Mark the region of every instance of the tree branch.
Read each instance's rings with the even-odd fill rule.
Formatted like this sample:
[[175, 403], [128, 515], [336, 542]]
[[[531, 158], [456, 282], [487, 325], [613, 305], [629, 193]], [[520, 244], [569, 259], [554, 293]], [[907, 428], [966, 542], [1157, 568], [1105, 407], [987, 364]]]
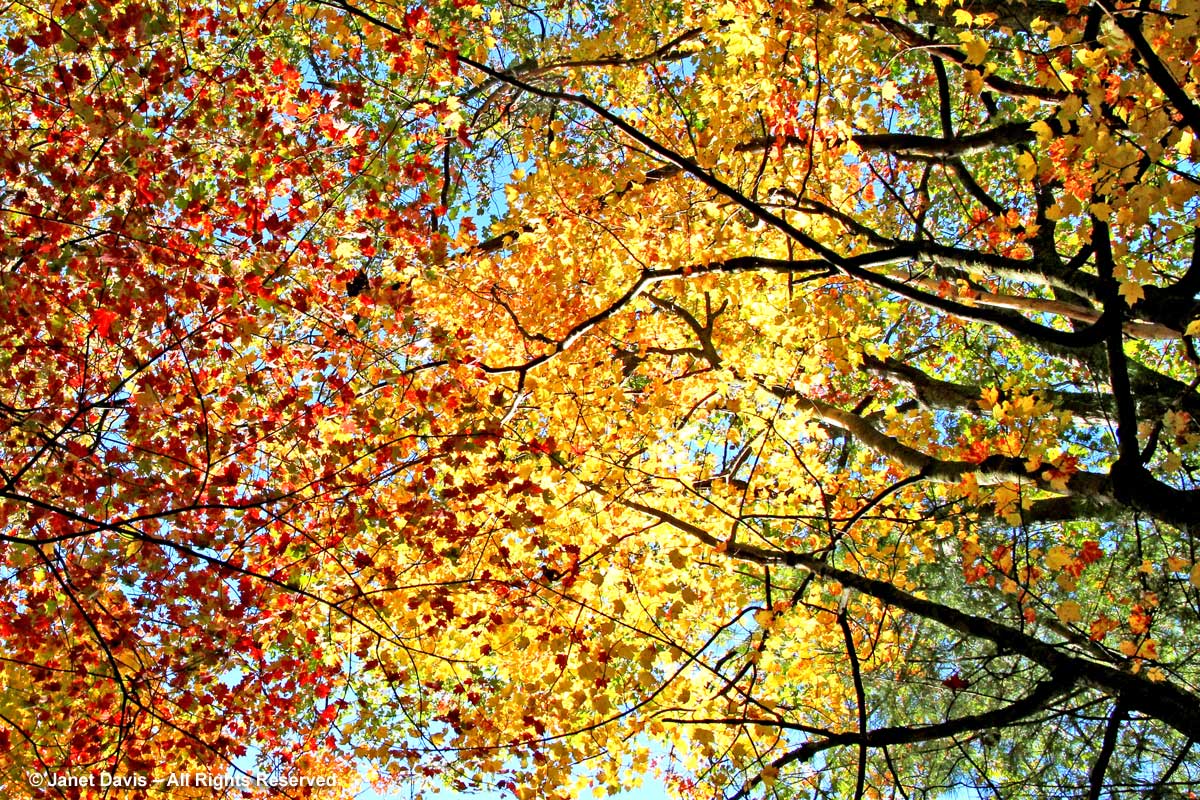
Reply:
[[[774, 760], [772, 766], [779, 768], [798, 761], [808, 761], [821, 752], [839, 746], [858, 745], [862, 748], [884, 748], [895, 745], [910, 744], [954, 737], [965, 733], [1011, 726], [1046, 708], [1051, 701], [1069, 691], [1074, 683], [1068, 676], [1054, 675], [1040, 682], [1024, 697], [1006, 706], [989, 711], [953, 718], [944, 722], [922, 726], [895, 726], [862, 732], [825, 733], [820, 741], [809, 741]], [[716, 719], [703, 722], [731, 724], [777, 725], [769, 720]], [[735, 797], [745, 797], [762, 779], [756, 775]], [[791, 727], [780, 722], [779, 727]], [[665, 720], [683, 722], [687, 720]]]
[[1120, 727], [1127, 715], [1126, 709], [1119, 698], [1110, 716], [1107, 724], [1099, 753], [1090, 773], [1087, 800], [1100, 800], [1100, 795], [1103, 787], [1104, 777], [1115, 748]]

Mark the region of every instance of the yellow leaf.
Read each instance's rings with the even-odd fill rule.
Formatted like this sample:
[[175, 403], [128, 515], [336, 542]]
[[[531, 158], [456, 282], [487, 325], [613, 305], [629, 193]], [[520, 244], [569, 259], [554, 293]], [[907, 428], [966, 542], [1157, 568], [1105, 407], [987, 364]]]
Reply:
[[1045, 558], [1045, 563], [1048, 569], [1057, 571], [1073, 561], [1073, 555], [1071, 550], [1063, 546], [1055, 546], [1048, 551]]
[[1018, 175], [1024, 180], [1031, 180], [1037, 175], [1037, 164], [1035, 159], [1030, 153], [1026, 152], [1021, 154], [1017, 160], [1017, 167]]
[[1192, 568], [1190, 572], [1189, 581], [1194, 588], [1200, 589], [1200, 562], [1197, 562]]
[[1056, 610], [1059, 620], [1066, 624], [1078, 622], [1082, 620], [1082, 611], [1080, 606], [1076, 601], [1068, 600], [1059, 604]]
[[974, 33], [968, 32], [960, 32], [959, 39], [966, 51], [968, 65], [978, 65], [982, 63], [986, 57], [989, 47], [986, 41]]
[[1124, 281], [1120, 283], [1119, 293], [1131, 307], [1144, 298], [1144, 291], [1141, 285], [1134, 282]]
[[1097, 69], [1106, 60], [1106, 55], [1104, 49], [1093, 49], [1085, 48], [1077, 51], [1077, 56], [1081, 64], [1089, 69]]

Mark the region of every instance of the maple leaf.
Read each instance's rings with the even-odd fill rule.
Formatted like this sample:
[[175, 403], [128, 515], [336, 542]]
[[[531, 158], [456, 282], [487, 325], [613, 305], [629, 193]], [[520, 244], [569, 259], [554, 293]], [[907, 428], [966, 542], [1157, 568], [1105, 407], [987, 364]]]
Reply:
[[970, 682], [966, 679], [962, 677], [960, 673], [956, 672], [942, 681], [942, 685], [956, 692], [962, 691], [970, 687]]
[[1121, 281], [1118, 292], [1128, 305], [1132, 307], [1146, 297], [1144, 289], [1139, 283], [1128, 281]]
[[1057, 605], [1056, 613], [1060, 621], [1066, 624], [1082, 621], [1082, 609], [1077, 602], [1069, 600]]
[[104, 339], [110, 338], [112, 324], [117, 320], [118, 316], [115, 312], [106, 309], [100, 308], [93, 311], [91, 321], [97, 332]]

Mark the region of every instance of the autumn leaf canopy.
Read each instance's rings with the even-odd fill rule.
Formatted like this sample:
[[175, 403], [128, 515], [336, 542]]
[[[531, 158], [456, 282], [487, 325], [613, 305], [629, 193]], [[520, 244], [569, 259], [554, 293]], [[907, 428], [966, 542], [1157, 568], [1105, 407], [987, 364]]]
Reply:
[[383, 792], [498, 789], [518, 798], [568, 798], [655, 782], [680, 798], [1186, 797], [1200, 781], [1200, 352], [1200, 5], [1195, 2], [718, 0], [507, 2], [49, 0], [5, 5], [0, 21], [0, 779], [6, 797], [106, 798], [98, 775], [125, 779], [129, 798], [212, 797], [214, 789], [164, 784], [169, 775], [225, 776], [238, 797], [349, 798], [370, 780]]

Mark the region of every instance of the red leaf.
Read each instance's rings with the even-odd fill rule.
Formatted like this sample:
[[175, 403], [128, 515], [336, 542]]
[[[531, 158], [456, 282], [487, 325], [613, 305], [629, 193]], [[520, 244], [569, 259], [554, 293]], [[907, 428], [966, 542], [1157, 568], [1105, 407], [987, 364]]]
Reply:
[[1079, 558], [1085, 565], [1089, 565], [1103, 558], [1104, 552], [1100, 547], [1098, 542], [1093, 540], [1087, 540], [1084, 544], [1079, 554]]
[[117, 317], [117, 313], [104, 309], [95, 309], [91, 316], [91, 322], [101, 337], [106, 339], [110, 338], [111, 326]]
[[963, 690], [969, 687], [970, 683], [962, 677], [960, 673], [957, 672], [942, 681], [942, 685], [956, 692]]
[[418, 6], [406, 12], [404, 19], [405, 27], [411, 30], [423, 19], [428, 15], [424, 8]]
[[982, 441], [976, 440], [971, 442], [964, 454], [964, 460], [973, 464], [980, 464], [991, 455], [989, 443]]

